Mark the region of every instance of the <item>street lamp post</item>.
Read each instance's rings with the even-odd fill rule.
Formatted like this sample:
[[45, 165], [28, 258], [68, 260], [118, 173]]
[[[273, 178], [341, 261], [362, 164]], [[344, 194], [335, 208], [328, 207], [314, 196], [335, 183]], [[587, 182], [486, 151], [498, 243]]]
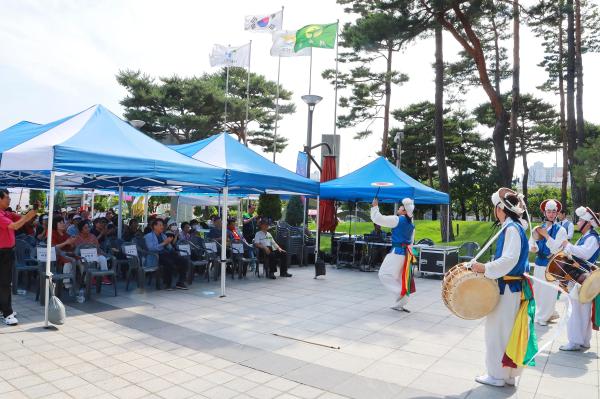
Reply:
[[[307, 138], [305, 151], [306, 151], [310, 158], [311, 149], [312, 145], [312, 135], [313, 115], [315, 106], [322, 100], [322, 97], [317, 95], [305, 95], [301, 97], [304, 102], [308, 105], [308, 113], [307, 134]], [[311, 163], [309, 158], [307, 165], [307, 175], [306, 177], [310, 179], [310, 169]]]

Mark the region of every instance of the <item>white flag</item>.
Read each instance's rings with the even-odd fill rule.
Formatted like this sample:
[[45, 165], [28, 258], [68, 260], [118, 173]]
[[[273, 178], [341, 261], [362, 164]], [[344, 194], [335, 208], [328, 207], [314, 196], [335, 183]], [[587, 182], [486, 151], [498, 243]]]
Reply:
[[250, 60], [250, 44], [237, 47], [232, 47], [215, 44], [210, 55], [210, 65], [214, 67], [222, 65], [225, 66], [248, 67]]
[[312, 48], [308, 47], [302, 49], [297, 52], [294, 52], [294, 48], [296, 40], [296, 31], [278, 31], [272, 33], [272, 39], [273, 43], [271, 48], [270, 53], [273, 56], [289, 57], [296, 56], [310, 56], [311, 54]]
[[273, 14], [265, 15], [251, 15], [245, 17], [245, 30], [260, 32], [270, 32], [280, 30], [282, 29], [283, 11], [279, 11]]

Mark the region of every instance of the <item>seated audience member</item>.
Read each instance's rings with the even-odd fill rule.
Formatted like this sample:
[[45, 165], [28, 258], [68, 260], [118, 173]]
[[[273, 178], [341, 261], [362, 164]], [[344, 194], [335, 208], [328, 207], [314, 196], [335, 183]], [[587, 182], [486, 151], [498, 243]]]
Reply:
[[124, 229], [122, 237], [124, 241], [128, 242], [132, 242], [133, 241], [137, 238], [139, 238], [143, 237], [142, 231], [140, 230], [138, 220], [134, 218], [129, 221], [129, 222], [128, 226]]
[[191, 227], [190, 223], [186, 222], [182, 222], [181, 226], [181, 230], [179, 233], [179, 239], [183, 241], [189, 241], [193, 238], [194, 232]]
[[110, 235], [110, 230], [107, 226], [107, 218], [96, 218], [93, 222], [93, 226], [90, 232], [91, 234], [95, 235], [99, 243], [103, 244], [108, 236]]
[[[100, 243], [95, 235], [91, 233], [91, 230], [88, 221], [84, 220], [81, 220], [78, 225], [79, 233], [73, 239], [73, 244], [76, 248], [81, 245], [92, 245], [96, 247], [98, 255], [98, 262], [100, 270], [108, 270], [108, 266], [107, 259], [100, 247]], [[108, 276], [104, 276], [102, 283], [108, 285], [112, 284]], [[94, 283], [92, 280], [92, 286]]]
[[[53, 218], [52, 244], [57, 250], [57, 268], [64, 273], [69, 273], [72, 271], [75, 264], [74, 251], [74, 246], [75, 238], [70, 236], [69, 235], [66, 230], [66, 223], [62, 217]], [[69, 279], [64, 279], [65, 288], [69, 289], [71, 283]]]
[[[254, 247], [247, 242], [243, 236], [238, 232], [236, 224], [236, 219], [232, 218], [228, 220], [227, 229], [227, 238], [229, 242], [234, 242], [241, 243], [244, 248], [244, 254], [237, 254], [232, 252], [232, 257], [240, 257], [245, 256], [254, 259], [255, 257]], [[243, 263], [242, 266], [243, 268], [242, 273], [242, 277], [245, 277], [247, 272], [247, 264]]]
[[172, 234], [169, 238], [164, 232], [164, 225], [162, 220], [156, 218], [151, 225], [152, 231], [144, 236], [146, 245], [149, 251], [158, 253], [159, 257], [159, 263], [163, 266], [162, 275], [167, 290], [171, 289], [173, 271], [177, 270], [178, 276], [178, 281], [174, 288], [185, 290], [189, 289], [184, 282], [189, 265], [187, 260], [179, 255], [175, 248], [172, 244], [175, 238]]
[[277, 263], [280, 262], [279, 271], [280, 277], [292, 277], [292, 275], [287, 272], [287, 261], [284, 255], [286, 251], [281, 248], [275, 241], [270, 233], [268, 232], [269, 224], [266, 219], [259, 220], [259, 231], [255, 233], [254, 242], [254, 246], [259, 249], [260, 253], [263, 255], [263, 260], [265, 263], [265, 268], [268, 272], [267, 276], [272, 279], [275, 279], [275, 273], [277, 269]]
[[207, 238], [212, 239], [219, 242], [221, 241], [222, 231], [222, 220], [220, 216], [215, 215], [211, 217], [212, 222], [212, 226], [209, 231], [207, 235]]
[[38, 220], [38, 224], [36, 228], [36, 238], [38, 241], [42, 241], [47, 236], [48, 222], [48, 215], [44, 214], [43, 214], [39, 216]]
[[158, 219], [156, 215], [152, 215], [150, 216], [149, 216], [147, 224], [143, 231], [143, 234], [144, 236], [152, 231], [152, 226], [151, 228], [153, 221], [154, 221]]
[[77, 214], [73, 214], [69, 216], [66, 232], [72, 237], [78, 234], [78, 226], [77, 228], [78, 222], [82, 220], [81, 216]]

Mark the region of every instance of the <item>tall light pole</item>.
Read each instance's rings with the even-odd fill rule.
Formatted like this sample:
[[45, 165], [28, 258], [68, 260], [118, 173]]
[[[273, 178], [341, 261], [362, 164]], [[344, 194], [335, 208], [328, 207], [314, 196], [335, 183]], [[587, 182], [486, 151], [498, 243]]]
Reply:
[[[401, 169], [401, 144], [404, 137], [404, 133], [401, 129], [396, 133], [395, 140], [395, 141], [397, 145], [396, 156], [396, 165], [398, 169]], [[398, 207], [398, 203], [394, 203], [394, 214], [396, 214]]]
[[314, 109], [316, 105], [322, 100], [321, 96], [309, 94], [310, 95], [304, 95], [300, 98], [308, 105], [308, 113], [307, 134], [307, 138], [305, 151], [308, 155], [309, 159], [307, 163], [307, 175], [306, 177], [310, 179], [310, 167], [311, 165], [310, 156], [312, 144], [312, 135], [313, 115]]

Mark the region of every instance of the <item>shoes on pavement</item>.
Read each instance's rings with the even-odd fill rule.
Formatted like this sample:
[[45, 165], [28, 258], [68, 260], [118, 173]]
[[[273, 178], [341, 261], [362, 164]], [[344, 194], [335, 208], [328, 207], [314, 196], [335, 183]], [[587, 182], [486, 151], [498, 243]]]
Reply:
[[566, 344], [559, 347], [559, 349], [563, 351], [579, 351], [581, 350], [581, 346], [577, 344], [569, 343]]
[[486, 375], [479, 376], [475, 378], [475, 381], [482, 384], [487, 385], [499, 387], [501, 387], [505, 385], [505, 380], [503, 379], [497, 379], [490, 376], [486, 374]]
[[176, 289], [184, 290], [188, 290], [189, 289], [185, 283], [183, 282], [177, 282], [175, 286]]
[[9, 326], [16, 326], [18, 323], [18, 321], [16, 317], [16, 313], [14, 312], [9, 315], [10, 316], [5, 316], [4, 319], [4, 323]]

